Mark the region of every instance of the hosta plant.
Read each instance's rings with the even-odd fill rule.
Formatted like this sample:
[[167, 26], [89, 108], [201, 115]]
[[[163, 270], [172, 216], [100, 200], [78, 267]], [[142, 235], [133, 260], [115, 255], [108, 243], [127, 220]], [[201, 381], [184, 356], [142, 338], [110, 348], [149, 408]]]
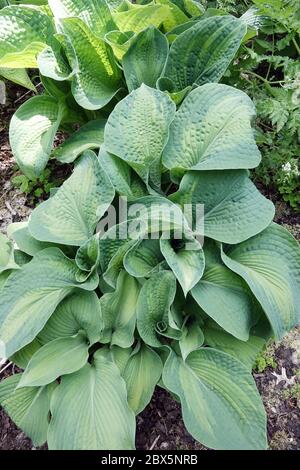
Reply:
[[[133, 4], [129, 1], [81, 0], [50, 0], [43, 1], [17, 2], [0, 10], [0, 75], [34, 90], [26, 69], [38, 69], [44, 92], [28, 100], [18, 109], [11, 122], [10, 131], [10, 143], [17, 163], [24, 174], [30, 179], [39, 178], [51, 156], [64, 163], [72, 163], [85, 149], [98, 149], [103, 142], [104, 126], [110, 113], [118, 102], [143, 83], [168, 93], [178, 105], [193, 86], [220, 81], [241, 44], [249, 35], [249, 18], [243, 17], [239, 19], [229, 15], [220, 15], [214, 10], [204, 10], [200, 3], [194, 0], [177, 1], [163, 0]], [[67, 131], [71, 137], [61, 146], [53, 150], [56, 135], [59, 131]]]
[[136, 417], [149, 403], [156, 387], [167, 389], [181, 406], [183, 419], [190, 434], [206, 446], [217, 449], [266, 449], [266, 415], [251, 372], [256, 357], [271, 336], [279, 339], [300, 320], [300, 249], [295, 239], [283, 228], [272, 222], [275, 208], [256, 188], [249, 178], [247, 170], [259, 164], [260, 158], [250, 123], [255, 113], [251, 100], [243, 92], [225, 85], [212, 83], [195, 87], [178, 107], [167, 93], [142, 84], [117, 104], [104, 127], [103, 140], [99, 155], [88, 149], [77, 159], [73, 173], [51, 197], [36, 208], [27, 222], [12, 224], [8, 229], [8, 238], [1, 235], [0, 356], [8, 357], [24, 371], [0, 382], [0, 403], [15, 422], [38, 446], [47, 441], [50, 449], [134, 449]]

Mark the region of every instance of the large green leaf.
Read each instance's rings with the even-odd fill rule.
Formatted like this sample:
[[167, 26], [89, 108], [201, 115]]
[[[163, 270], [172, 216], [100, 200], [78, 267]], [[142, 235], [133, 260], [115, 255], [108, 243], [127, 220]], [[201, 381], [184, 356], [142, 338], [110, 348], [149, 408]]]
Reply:
[[148, 280], [144, 283], [139, 296], [137, 306], [137, 326], [140, 336], [147, 345], [154, 347], [161, 347], [161, 342], [157, 335], [163, 333], [167, 333], [169, 324], [170, 307], [174, 300], [176, 292], [176, 283], [174, 275], [169, 271], [161, 271], [156, 273]]
[[105, 41], [110, 45], [117, 60], [121, 62], [125, 53], [127, 52], [135, 35], [135, 33], [131, 31], [127, 32], [118, 31], [118, 30], [116, 31], [112, 31], [106, 34], [105, 37]]
[[183, 359], [186, 360], [190, 353], [199, 349], [203, 345], [204, 341], [204, 334], [197, 321], [192, 321], [187, 324], [184, 329], [182, 338], [179, 342], [180, 351]]
[[203, 276], [199, 283], [192, 289], [192, 295], [200, 307], [216, 322], [225, 330], [240, 340], [247, 341], [249, 337], [249, 332], [257, 318], [256, 311], [258, 310], [250, 291], [244, 281], [232, 271], [222, 264], [221, 259], [210, 260], [211, 252], [217, 251], [219, 255], [219, 249], [214, 245], [209, 245], [205, 244], [204, 249], [206, 260], [206, 268]]
[[180, 398], [185, 426], [192, 436], [208, 447], [220, 450], [257, 450], [266, 448], [266, 416], [261, 400], [250, 372], [239, 361], [224, 353], [213, 349], [203, 348], [190, 354], [185, 362], [171, 351], [163, 371], [163, 381], [166, 387]]
[[98, 297], [96, 293], [77, 289], [75, 293], [69, 296], [60, 303], [38, 336], [38, 339], [42, 345], [60, 338], [66, 338], [77, 334], [83, 329], [91, 345], [99, 341], [101, 332], [103, 325], [102, 315]]
[[164, 5], [152, 4], [154, 3], [146, 5], [134, 5], [126, 11], [117, 11], [113, 13], [113, 18], [119, 29], [123, 32], [132, 31], [138, 33], [150, 26], [159, 27], [168, 17], [169, 12], [169, 8]]
[[144, 344], [142, 344], [137, 351], [132, 354], [128, 361], [122, 374], [123, 377], [126, 383], [128, 396], [128, 402], [130, 407], [135, 413], [137, 415], [141, 413], [151, 400], [155, 387], [160, 379], [163, 367], [161, 359], [156, 352]]
[[205, 336], [205, 344], [229, 354], [240, 361], [251, 371], [257, 357], [263, 348], [266, 342], [264, 339], [257, 336], [251, 335], [250, 336], [248, 341], [241, 341], [214, 325], [209, 325], [204, 327], [203, 331]]
[[70, 65], [67, 59], [65, 51], [65, 45], [66, 45], [64, 36], [59, 34], [54, 34], [51, 38], [47, 47], [40, 52], [37, 57], [37, 62], [40, 73], [42, 76], [42, 82], [44, 81], [44, 77], [50, 78], [57, 81], [62, 82], [68, 80], [72, 78], [75, 72], [71, 70]]
[[105, 119], [98, 119], [89, 122], [83, 126], [77, 131], [73, 134], [53, 152], [53, 156], [61, 162], [66, 163], [71, 163], [86, 150], [91, 149], [99, 149], [102, 144], [104, 140], [104, 128], [106, 121]]
[[72, 175], [55, 194], [52, 198], [41, 204], [33, 211], [29, 224], [29, 230], [34, 237], [39, 240], [78, 246], [82, 245], [93, 236], [98, 222], [109, 206], [114, 197], [114, 190], [109, 179], [99, 161], [94, 153], [87, 150], [79, 160]]
[[30, 360], [24, 372], [18, 385], [18, 388], [34, 386], [43, 386], [53, 382], [59, 377], [75, 372], [83, 367], [87, 362], [89, 355], [87, 338], [82, 332], [77, 335], [72, 337], [60, 338], [46, 344], [35, 353]]
[[64, 104], [49, 96], [43, 95], [34, 97], [25, 102], [16, 112], [11, 120], [9, 132], [10, 144], [17, 163], [24, 174], [30, 178], [34, 179], [39, 176], [47, 165], [53, 145], [55, 136], [57, 132], [65, 111]]
[[11, 68], [28, 68], [37, 67], [36, 55], [46, 47], [48, 37], [54, 33], [51, 19], [45, 14], [33, 7], [23, 6], [10, 6], [0, 10], [0, 67]]
[[178, 36], [172, 44], [164, 75], [173, 81], [177, 90], [181, 90], [190, 85], [196, 84], [200, 85], [211, 82], [218, 82], [225, 72], [240, 46], [247, 29], [246, 25], [241, 21], [232, 16], [220, 16], [209, 18], [199, 22]]
[[104, 326], [101, 336], [101, 342], [119, 346], [123, 348], [128, 348], [134, 343], [134, 333], [136, 322], [136, 314], [137, 302], [140, 290], [139, 285], [136, 279], [122, 270], [119, 275], [115, 292], [112, 293], [108, 293], [101, 297], [100, 303], [103, 316]]
[[150, 87], [155, 88], [157, 80], [161, 76], [169, 51], [168, 41], [165, 36], [156, 28], [150, 27], [137, 35], [132, 42], [130, 47], [124, 56], [122, 62], [124, 72], [127, 86], [130, 92], [144, 84]]
[[10, 239], [14, 241], [17, 248], [23, 252], [30, 256], [35, 256], [39, 252], [47, 248], [55, 246], [51, 243], [44, 242], [40, 242], [34, 238], [32, 236], [29, 232], [28, 227], [28, 222], [18, 222], [9, 225], [7, 232]]
[[175, 105], [168, 96], [157, 90], [152, 89], [145, 85], [142, 85], [119, 103], [109, 117], [105, 130], [105, 147], [107, 151], [119, 157], [127, 162], [142, 178], [147, 184], [150, 178], [155, 185], [159, 185], [160, 179], [160, 169], [161, 155], [168, 139], [169, 127], [174, 117], [175, 111]]
[[152, 239], [159, 238], [159, 233], [163, 234], [164, 238], [171, 238], [173, 233], [178, 237], [190, 239], [192, 235], [192, 231], [189, 218], [189, 213], [184, 213], [180, 207], [164, 197], [156, 195], [154, 196], [147, 196], [131, 201], [128, 208], [128, 225], [127, 227], [129, 236], [136, 239], [141, 238], [147, 238], [147, 236]]
[[239, 243], [262, 231], [270, 224], [274, 217], [275, 213], [274, 205], [263, 196], [256, 188], [249, 178], [246, 171], [230, 170], [226, 171], [198, 171], [188, 172], [183, 178], [181, 182], [179, 191], [170, 198], [173, 202], [181, 204], [192, 204], [194, 208], [198, 204], [203, 204], [204, 212], [204, 232], [205, 236], [220, 241], [232, 244]]
[[77, 17], [83, 20], [93, 32], [97, 36], [103, 37], [109, 31], [116, 29], [116, 26], [114, 22], [109, 8], [105, 0], [47, 0], [55, 18], [59, 19], [71, 17]]
[[121, 72], [116, 62], [110, 46], [101, 39], [97, 38], [86, 25], [83, 21], [77, 18], [66, 18], [61, 21], [61, 31], [66, 37], [68, 46], [67, 51], [67, 57], [72, 66], [74, 71], [74, 75], [72, 79], [72, 92], [75, 99], [79, 105], [88, 110], [96, 110], [104, 107], [116, 94], [120, 87]]
[[41, 348], [41, 344], [37, 338], [35, 338], [31, 343], [27, 344], [27, 345], [12, 356], [10, 358], [11, 361], [19, 367], [19, 368], [24, 369], [27, 367], [28, 363], [34, 354]]
[[19, 428], [21, 428], [32, 441], [34, 445], [39, 446], [45, 443], [47, 439], [48, 421], [51, 395], [55, 386], [51, 385], [46, 387], [32, 387], [16, 389], [22, 374], [16, 374], [1, 382], [0, 387], [0, 403], [3, 408]]
[[192, 91], [181, 106], [170, 128], [170, 138], [164, 152], [163, 163], [169, 169], [175, 168], [197, 170], [240, 169], [253, 168], [259, 164], [261, 157], [255, 142], [253, 131], [251, 127], [251, 120], [255, 115], [255, 108], [249, 97], [240, 90], [221, 84], [206, 84]]
[[144, 239], [134, 244], [127, 252], [124, 258], [123, 264], [127, 272], [132, 276], [139, 278], [147, 277], [154, 271], [158, 269], [159, 264], [164, 260], [163, 256], [160, 250], [159, 240]]
[[69, 259], [59, 250], [55, 248], [49, 248], [37, 254], [34, 259], [8, 278], [1, 292], [0, 303], [0, 346], [3, 342], [4, 351], [0, 351], [0, 357], [9, 357], [32, 341], [42, 329], [60, 302], [77, 287], [88, 290], [96, 289], [95, 279], [90, 279], [86, 284], [81, 284], [76, 281], [76, 273], [78, 269], [75, 263]]
[[[185, 240], [170, 240], [161, 238], [160, 245], [162, 253], [167, 262], [180, 284], [183, 290], [185, 296], [200, 280], [204, 272], [205, 262], [204, 254], [200, 244], [193, 243], [195, 246], [189, 248], [185, 243]], [[173, 246], [174, 242], [183, 242], [183, 247], [178, 249]], [[187, 245], [188, 241], [186, 241]]]
[[300, 250], [298, 242], [281, 226], [273, 224], [260, 234], [236, 246], [226, 249], [222, 256], [223, 262], [233, 271], [242, 277], [247, 283], [268, 317], [276, 338], [279, 339], [299, 322], [300, 318]]
[[130, 409], [127, 402], [127, 395], [125, 383], [121, 377], [119, 370], [115, 364], [104, 357], [100, 351], [95, 354], [93, 363], [85, 365], [79, 372], [63, 377], [61, 383], [54, 392], [51, 402], [51, 411], [52, 417], [49, 428], [48, 437], [49, 450], [134, 450], [135, 428], [135, 421], [134, 414]]
[[109, 153], [105, 151], [104, 147], [101, 147], [99, 155], [100, 160], [107, 172], [116, 192], [121, 196], [125, 196], [129, 198], [141, 197], [148, 195], [147, 189], [144, 183], [129, 165], [124, 161], [118, 157]]

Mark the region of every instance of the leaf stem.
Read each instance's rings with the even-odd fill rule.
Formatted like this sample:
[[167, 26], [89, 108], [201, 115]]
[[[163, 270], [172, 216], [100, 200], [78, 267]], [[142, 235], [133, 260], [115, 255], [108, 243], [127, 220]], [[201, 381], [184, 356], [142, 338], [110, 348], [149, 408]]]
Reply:
[[293, 43], [299, 55], [300, 55], [300, 47], [295, 38], [294, 36], [292, 39], [292, 41]]

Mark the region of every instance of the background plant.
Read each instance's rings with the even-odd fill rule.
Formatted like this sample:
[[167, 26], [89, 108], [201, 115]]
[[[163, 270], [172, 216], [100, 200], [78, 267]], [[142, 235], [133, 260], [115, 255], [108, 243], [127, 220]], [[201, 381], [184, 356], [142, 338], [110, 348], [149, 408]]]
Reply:
[[271, 189], [277, 190], [282, 196], [294, 209], [299, 210], [299, 191], [300, 187], [299, 168], [299, 155], [300, 103], [299, 98], [300, 50], [299, 46], [300, 20], [299, 6], [297, 1], [272, 0], [272, 1], [257, 0], [252, 2], [237, 2], [235, 6], [227, 4], [227, 11], [234, 12], [238, 6], [238, 11], [242, 12], [252, 4], [258, 9], [258, 13], [262, 18], [258, 34], [240, 48], [239, 58], [231, 68], [225, 83], [237, 86], [245, 91], [253, 98], [258, 112], [257, 127], [257, 140], [262, 151], [263, 158], [260, 167], [253, 172], [255, 179]]

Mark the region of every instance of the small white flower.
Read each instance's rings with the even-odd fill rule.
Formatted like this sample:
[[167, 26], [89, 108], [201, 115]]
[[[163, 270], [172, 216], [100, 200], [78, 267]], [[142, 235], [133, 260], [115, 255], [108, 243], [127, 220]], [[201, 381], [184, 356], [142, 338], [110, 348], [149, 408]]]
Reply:
[[292, 170], [292, 167], [290, 162], [288, 162], [283, 165], [282, 166], [282, 171], [286, 173], [289, 173], [290, 174]]

